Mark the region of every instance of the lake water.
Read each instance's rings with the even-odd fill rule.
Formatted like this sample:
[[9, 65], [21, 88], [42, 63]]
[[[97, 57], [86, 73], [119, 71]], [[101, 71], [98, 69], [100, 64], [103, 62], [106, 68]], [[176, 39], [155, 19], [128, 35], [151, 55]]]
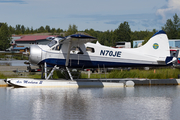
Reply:
[[120, 88], [22, 88], [0, 87], [0, 119], [3, 120], [70, 120], [68, 119], [77, 120], [178, 120], [180, 117], [180, 86], [136, 86], [138, 87]]

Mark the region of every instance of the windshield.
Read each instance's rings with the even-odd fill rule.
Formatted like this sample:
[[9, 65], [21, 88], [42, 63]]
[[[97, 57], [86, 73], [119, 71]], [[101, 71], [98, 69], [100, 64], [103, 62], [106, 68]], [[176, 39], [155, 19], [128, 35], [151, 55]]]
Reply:
[[57, 42], [58, 41], [53, 40], [49, 43], [48, 44], [49, 48], [50, 47], [54, 46]]

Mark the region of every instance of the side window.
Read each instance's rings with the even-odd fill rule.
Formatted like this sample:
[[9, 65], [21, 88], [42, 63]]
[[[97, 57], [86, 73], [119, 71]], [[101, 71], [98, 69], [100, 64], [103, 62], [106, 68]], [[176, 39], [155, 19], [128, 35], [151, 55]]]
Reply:
[[52, 41], [48, 43], [49, 48], [50, 47], [54, 46], [57, 42], [58, 41], [53, 40]]
[[90, 47], [86, 47], [86, 51], [92, 53], [96, 52], [95, 51], [94, 48]]
[[80, 47], [76, 46], [73, 46], [71, 49], [70, 53], [77, 54], [84, 54]]

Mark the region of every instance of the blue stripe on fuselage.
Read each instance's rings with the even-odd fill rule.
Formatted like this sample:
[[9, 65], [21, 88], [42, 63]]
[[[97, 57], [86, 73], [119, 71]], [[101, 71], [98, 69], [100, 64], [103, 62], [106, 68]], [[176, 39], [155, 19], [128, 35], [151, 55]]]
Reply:
[[[133, 63], [129, 63], [115, 62], [111, 62], [99, 61], [95, 61], [79, 60], [80, 61], [76, 60], [69, 60], [69, 64], [68, 67], [77, 68], [90, 68], [105, 67], [136, 67], [136, 66], [140, 67], [143, 66], [141, 67], [153, 66], [157, 66], [157, 64], [149, 64]], [[48, 58], [50, 59], [46, 59], [40, 62], [39, 65], [44, 63], [45, 61], [50, 68], [50, 66], [54, 67], [52, 66], [56, 65], [60, 67], [62, 66], [63, 67], [65, 66], [66, 60], [64, 59], [60, 59]]]

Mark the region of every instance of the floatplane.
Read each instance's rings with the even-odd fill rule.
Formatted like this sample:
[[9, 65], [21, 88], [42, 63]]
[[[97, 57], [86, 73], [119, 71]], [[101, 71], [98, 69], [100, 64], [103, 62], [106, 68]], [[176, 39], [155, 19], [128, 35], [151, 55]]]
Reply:
[[[75, 81], [72, 76], [69, 68], [97, 68], [120, 67], [138, 67], [157, 66], [155, 67], [162, 66], [166, 66], [171, 64], [178, 59], [170, 56], [170, 52], [168, 38], [165, 32], [162, 30], [153, 35], [148, 42], [144, 45], [138, 48], [124, 48], [118, 49], [120, 48], [114, 48], [102, 45], [98, 41], [95, 43], [90, 43], [96, 40], [96, 38], [88, 35], [78, 34], [74, 34], [66, 37], [60, 38], [46, 38], [52, 41], [46, 45], [31, 45], [30, 50], [29, 62], [33, 65], [38, 65], [42, 70], [42, 80], [22, 78], [22, 79], [17, 78], [11, 79], [7, 79], [6, 82], [11, 85], [27, 87], [30, 86], [62, 86], [68, 82], [62, 84], [62, 80], [61, 82], [50, 80], [50, 78], [53, 74], [54, 70], [64, 68], [68, 73], [70, 80], [68, 81]], [[48, 75], [47, 68], [50, 67], [52, 68]]]

